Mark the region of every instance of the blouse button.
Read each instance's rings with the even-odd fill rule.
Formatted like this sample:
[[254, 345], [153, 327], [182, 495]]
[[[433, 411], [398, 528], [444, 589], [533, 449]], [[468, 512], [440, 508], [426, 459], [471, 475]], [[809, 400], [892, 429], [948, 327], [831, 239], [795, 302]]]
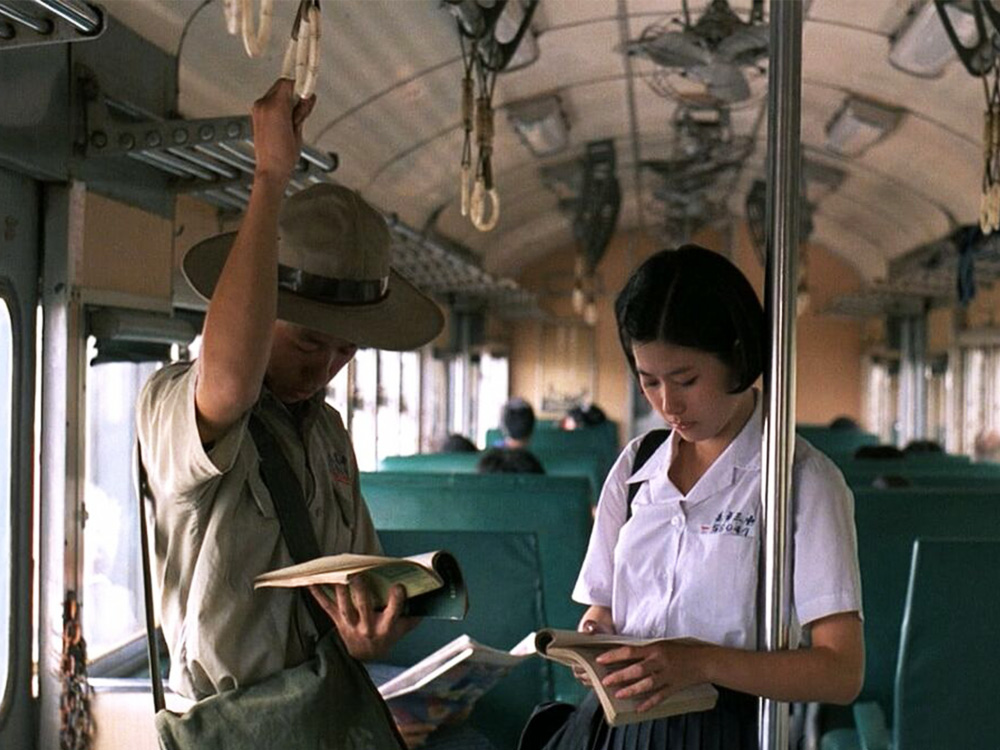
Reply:
[[681, 525], [681, 520], [680, 516], [676, 516], [671, 519], [671, 524], [676, 527]]

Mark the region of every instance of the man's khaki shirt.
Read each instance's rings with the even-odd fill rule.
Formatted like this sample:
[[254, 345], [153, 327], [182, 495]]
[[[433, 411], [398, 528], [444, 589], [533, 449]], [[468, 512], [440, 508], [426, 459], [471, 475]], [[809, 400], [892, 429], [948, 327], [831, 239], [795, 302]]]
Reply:
[[[141, 391], [137, 407], [137, 431], [155, 505], [154, 542], [163, 627], [171, 655], [170, 687], [193, 700], [260, 680], [305, 660], [311, 653], [317, 634], [298, 590], [274, 588], [253, 590], [254, 577], [266, 571], [292, 564], [269, 493], [260, 475], [256, 448], [248, 429], [249, 413], [206, 450], [199, 437], [195, 412], [195, 389], [199, 368], [197, 362], [169, 365], [153, 375]], [[253, 410], [281, 445], [302, 487], [322, 554], [353, 553], [380, 554], [380, 545], [361, 494], [357, 466], [351, 443], [339, 414], [318, 395], [304, 406], [304, 416], [298, 419], [265, 389]]]

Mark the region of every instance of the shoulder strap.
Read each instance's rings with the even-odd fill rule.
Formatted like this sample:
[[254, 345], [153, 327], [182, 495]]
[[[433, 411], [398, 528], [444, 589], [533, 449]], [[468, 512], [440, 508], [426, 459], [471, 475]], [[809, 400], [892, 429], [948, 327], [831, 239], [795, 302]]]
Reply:
[[[255, 414], [251, 414], [249, 421], [249, 430], [258, 451], [262, 478], [271, 496], [286, 545], [293, 560], [297, 563], [307, 562], [322, 555], [308, 514], [302, 489], [287, 458], [274, 437]], [[304, 600], [320, 636], [325, 635], [332, 628], [332, 622], [308, 591], [302, 590]]]
[[153, 499], [142, 459], [140, 443], [137, 438], [135, 451], [136, 461], [136, 485], [139, 508], [141, 552], [142, 558], [141, 563], [144, 591], [144, 603], [147, 641], [147, 653], [155, 712], [165, 709], [165, 702], [156, 636], [156, 629], [152, 589], [148, 534], [146, 515], [146, 499]]
[[[632, 465], [632, 476], [636, 473], [649, 459], [671, 434], [671, 429], [659, 429], [651, 431], [644, 436], [640, 443]], [[632, 512], [632, 503], [640, 486], [639, 482], [628, 485], [626, 520], [630, 519]]]

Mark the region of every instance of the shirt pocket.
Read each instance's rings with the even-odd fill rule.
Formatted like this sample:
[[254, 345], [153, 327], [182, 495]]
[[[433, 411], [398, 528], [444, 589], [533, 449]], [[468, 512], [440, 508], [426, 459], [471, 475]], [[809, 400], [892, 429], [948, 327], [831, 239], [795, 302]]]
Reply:
[[[702, 562], [695, 571], [688, 570], [691, 577], [686, 587], [692, 594], [685, 614], [702, 622], [714, 636], [713, 641], [727, 645], [742, 645], [748, 636], [748, 632], [756, 628], [757, 577], [759, 557], [759, 543], [757, 537], [717, 533], [697, 535], [696, 543], [700, 548], [697, 557]], [[755, 632], [751, 632], [750, 638], [755, 638]]]

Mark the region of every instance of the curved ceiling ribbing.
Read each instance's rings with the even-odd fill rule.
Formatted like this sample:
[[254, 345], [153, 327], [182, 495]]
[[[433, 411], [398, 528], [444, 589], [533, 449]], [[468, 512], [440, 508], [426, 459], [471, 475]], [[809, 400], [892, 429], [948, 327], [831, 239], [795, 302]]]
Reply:
[[[505, 211], [495, 234], [479, 235], [457, 216], [458, 150], [461, 144], [458, 109], [459, 56], [453, 21], [436, 0], [325, 0], [323, 61], [318, 90], [320, 105], [306, 129], [307, 138], [317, 146], [341, 153], [340, 179], [362, 188], [373, 201], [418, 226], [445, 203], [438, 227], [482, 255], [489, 269], [505, 273], [570, 238], [568, 219], [551, 217], [556, 202], [541, 185], [536, 167], [580, 154], [587, 139], [616, 138], [624, 201], [623, 222], [636, 220], [635, 200], [647, 201], [657, 181], [645, 175], [642, 197], [635, 197], [631, 133], [620, 44], [620, 20], [608, 0], [543, 0], [536, 18], [540, 58], [533, 66], [502, 76], [497, 86], [497, 143], [495, 163]], [[954, 63], [937, 80], [914, 79], [887, 62], [890, 36], [906, 8], [897, 0], [813, 0], [804, 31], [803, 139], [807, 154], [840, 166], [847, 173], [843, 184], [817, 207], [818, 237], [872, 278], [892, 258], [957, 222], [973, 221], [978, 211], [982, 87]], [[188, 116], [209, 116], [244, 111], [255, 96], [266, 89], [280, 65], [284, 28], [297, 0], [277, 0], [271, 53], [261, 61], [247, 61], [238, 41], [224, 34], [220, 2], [197, 13], [185, 37], [181, 62], [181, 110]], [[849, 92], [904, 107], [909, 113], [890, 137], [857, 159], [841, 159], [822, 150], [826, 122]], [[572, 119], [571, 150], [550, 160], [535, 160], [512, 133], [503, 110], [507, 103], [557, 89]], [[182, 27], [202, 5], [201, 0], [107, 0], [108, 10], [167, 49], [176, 48]], [[667, 134], [674, 104], [655, 96], [644, 81], [634, 81], [640, 158], [663, 158], [672, 140]], [[747, 185], [760, 172], [767, 127], [752, 130], [765, 102], [761, 99], [733, 115], [734, 131], [756, 137], [756, 153], [733, 180], [733, 209], [741, 213]], [[625, 0], [629, 35], [680, 9], [680, 0]], [[635, 59], [635, 76], [650, 75], [651, 63]], [[731, 3], [745, 19], [750, 2]], [[655, 231], [655, 215], [646, 211], [651, 233]], [[705, 6], [699, 2], [691, 14], [697, 18]]]

